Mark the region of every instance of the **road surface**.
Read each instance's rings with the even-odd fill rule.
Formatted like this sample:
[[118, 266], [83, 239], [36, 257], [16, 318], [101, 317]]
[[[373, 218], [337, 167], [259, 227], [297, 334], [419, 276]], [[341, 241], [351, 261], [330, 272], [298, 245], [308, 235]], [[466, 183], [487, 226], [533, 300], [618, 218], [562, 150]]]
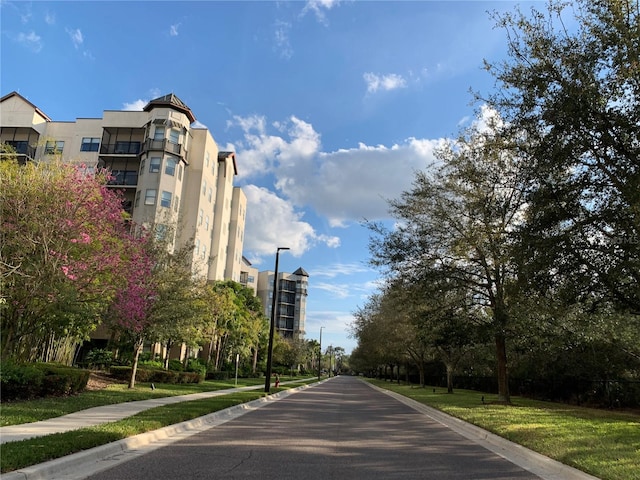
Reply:
[[371, 480], [414, 479], [454, 480], [458, 479], [529, 480], [540, 478], [451, 430], [422, 413], [375, 389], [355, 377], [340, 376], [277, 401], [228, 422], [115, 466], [90, 477], [94, 480], [231, 479]]

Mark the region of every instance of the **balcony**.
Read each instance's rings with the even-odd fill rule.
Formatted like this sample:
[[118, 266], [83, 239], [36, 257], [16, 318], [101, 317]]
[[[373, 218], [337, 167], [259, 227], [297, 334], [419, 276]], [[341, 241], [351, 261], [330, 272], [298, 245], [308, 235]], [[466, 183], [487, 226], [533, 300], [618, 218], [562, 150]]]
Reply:
[[109, 186], [128, 187], [136, 187], [138, 182], [138, 170], [117, 170], [111, 172], [111, 177], [108, 183]]
[[118, 141], [114, 143], [106, 143], [101, 144], [100, 149], [100, 154], [109, 155], [139, 155], [141, 148], [141, 142], [137, 141]]
[[34, 161], [36, 151], [36, 147], [31, 145], [26, 141], [14, 141], [10, 140], [3, 143], [12, 146], [18, 158], [19, 163], [24, 163], [27, 161]]
[[147, 139], [144, 144], [143, 148], [143, 152], [156, 151], [161, 151], [182, 157], [183, 159], [186, 155], [186, 150], [182, 144], [174, 143], [166, 139], [161, 140]]

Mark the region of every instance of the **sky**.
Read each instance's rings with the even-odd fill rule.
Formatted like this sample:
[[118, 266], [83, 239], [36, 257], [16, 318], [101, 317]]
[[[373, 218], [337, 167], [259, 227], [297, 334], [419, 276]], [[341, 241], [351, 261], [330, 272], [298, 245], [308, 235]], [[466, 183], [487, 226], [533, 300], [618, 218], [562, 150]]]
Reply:
[[[378, 288], [381, 273], [369, 266], [369, 232], [364, 221], [392, 222], [387, 203], [411, 188], [415, 172], [426, 169], [435, 162], [434, 149], [446, 139], [454, 137], [483, 110], [471, 92], [491, 93], [496, 81], [483, 68], [483, 60], [498, 61], [506, 57], [506, 36], [488, 13], [512, 11], [516, 3], [508, 1], [233, 1], [0, 1], [0, 96], [17, 91], [55, 121], [103, 117], [103, 110], [140, 110], [150, 100], [172, 92], [191, 108], [199, 124], [207, 127], [222, 150], [236, 151], [238, 173], [235, 184], [243, 188], [248, 200], [244, 255], [260, 270], [273, 270], [277, 247], [290, 247], [279, 255], [279, 271], [292, 272], [301, 266], [310, 274], [305, 338], [318, 340], [322, 331], [322, 346], [343, 347], [349, 354], [358, 343], [350, 334], [353, 315]], [[520, 2], [521, 9], [544, 8], [544, 2]]]

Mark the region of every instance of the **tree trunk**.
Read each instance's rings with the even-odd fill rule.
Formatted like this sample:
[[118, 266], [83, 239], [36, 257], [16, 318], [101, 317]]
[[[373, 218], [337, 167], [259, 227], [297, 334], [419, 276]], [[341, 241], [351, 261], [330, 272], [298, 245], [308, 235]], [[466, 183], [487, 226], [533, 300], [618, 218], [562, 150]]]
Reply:
[[454, 370], [453, 365], [452, 365], [448, 363], [446, 365], [447, 385], [447, 393], [453, 393], [453, 376]]
[[500, 332], [495, 334], [496, 350], [497, 369], [498, 385], [498, 401], [506, 403], [510, 403], [510, 398], [508, 376], [507, 365], [506, 342], [504, 333]]
[[258, 350], [257, 346], [256, 348], [253, 349], [253, 354], [252, 369], [252, 373], [255, 374], [257, 370]]
[[135, 383], [138, 364], [139, 357], [143, 347], [143, 338], [141, 338], [136, 341], [134, 348], [134, 356], [132, 368], [131, 375], [129, 382], [128, 388], [131, 389], [135, 387]]
[[172, 340], [168, 340], [165, 345], [164, 365], [164, 369], [167, 370], [169, 369], [170, 354], [170, 350], [173, 344]]

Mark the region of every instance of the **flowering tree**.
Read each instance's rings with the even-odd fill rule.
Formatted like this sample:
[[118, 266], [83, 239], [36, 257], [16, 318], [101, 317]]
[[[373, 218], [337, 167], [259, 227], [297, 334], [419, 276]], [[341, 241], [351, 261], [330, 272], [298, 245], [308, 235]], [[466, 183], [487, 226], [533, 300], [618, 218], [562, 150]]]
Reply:
[[145, 338], [152, 323], [150, 312], [156, 298], [155, 279], [153, 273], [155, 262], [151, 247], [152, 242], [148, 235], [136, 238], [130, 238], [130, 245], [131, 249], [127, 261], [128, 268], [124, 287], [117, 292], [110, 312], [118, 328], [126, 331], [133, 340], [134, 357], [131, 375], [128, 388], [134, 388], [139, 356], [142, 350]]
[[70, 362], [76, 345], [98, 325], [102, 315], [123, 282], [122, 253], [128, 246], [127, 228], [119, 194], [106, 187], [107, 174], [103, 172], [93, 173], [82, 167], [69, 165], [55, 161], [21, 166], [14, 160], [0, 161], [0, 262], [1, 352], [3, 358], [12, 357], [21, 360]]

